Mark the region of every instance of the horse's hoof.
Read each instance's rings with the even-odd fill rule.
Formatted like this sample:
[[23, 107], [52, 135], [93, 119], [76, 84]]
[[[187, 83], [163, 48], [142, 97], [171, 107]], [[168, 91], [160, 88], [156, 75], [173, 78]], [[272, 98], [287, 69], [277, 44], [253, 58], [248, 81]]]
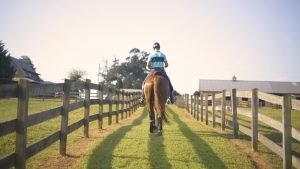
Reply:
[[158, 131], [157, 134], [158, 136], [162, 136], [162, 131]]

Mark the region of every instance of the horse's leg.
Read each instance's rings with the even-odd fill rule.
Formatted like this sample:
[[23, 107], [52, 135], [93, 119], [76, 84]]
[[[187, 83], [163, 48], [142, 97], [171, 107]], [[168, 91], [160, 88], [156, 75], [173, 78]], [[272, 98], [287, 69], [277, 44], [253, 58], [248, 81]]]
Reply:
[[155, 131], [157, 128], [156, 120], [155, 115], [155, 111], [153, 109], [153, 119], [152, 123], [153, 121], [152, 126]]
[[162, 134], [162, 118], [160, 117], [158, 117], [157, 122], [158, 120], [157, 124], [158, 122], [157, 130], [158, 128], [158, 133], [157, 133], [160, 137]]
[[153, 133], [155, 128], [155, 117], [153, 96], [153, 86], [150, 84], [145, 84], [144, 90], [146, 98], [146, 102], [148, 110], [149, 110], [149, 114], [150, 124], [149, 129], [150, 133]]
[[150, 133], [153, 133], [153, 131], [155, 128], [155, 120], [153, 108], [151, 108], [149, 113], [150, 123]]

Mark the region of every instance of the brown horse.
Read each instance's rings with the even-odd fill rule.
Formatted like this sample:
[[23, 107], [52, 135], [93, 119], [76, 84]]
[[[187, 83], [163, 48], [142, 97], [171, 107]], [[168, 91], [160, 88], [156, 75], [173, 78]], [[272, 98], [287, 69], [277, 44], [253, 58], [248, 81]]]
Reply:
[[[163, 73], [164, 72], [156, 72], [152, 75], [145, 81], [144, 90], [146, 102], [146, 105], [149, 112], [150, 122], [150, 132], [153, 133], [154, 129], [157, 128], [158, 134], [158, 135], [162, 135], [162, 123], [163, 121], [168, 122], [166, 115], [165, 108], [165, 104], [167, 99], [169, 95], [169, 84], [168, 80], [164, 78]], [[157, 119], [157, 126], [156, 128], [155, 121], [155, 113], [156, 111]]]

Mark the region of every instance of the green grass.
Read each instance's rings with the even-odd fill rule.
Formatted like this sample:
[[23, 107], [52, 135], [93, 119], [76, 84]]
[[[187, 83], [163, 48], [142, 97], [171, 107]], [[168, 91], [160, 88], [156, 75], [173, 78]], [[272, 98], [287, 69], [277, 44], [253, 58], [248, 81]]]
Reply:
[[212, 129], [201, 127], [198, 122], [187, 118], [187, 113], [181, 109], [171, 105], [167, 110], [169, 117], [170, 125], [164, 125], [163, 137], [148, 133], [149, 123], [148, 115], [146, 111], [141, 111], [141, 115], [131, 123], [121, 127], [106, 137], [100, 140], [90, 152], [82, 159], [81, 164], [76, 168], [154, 168], [162, 168], [166, 169], [173, 168], [186, 168], [190, 169], [209, 168], [254, 168], [247, 155], [242, 153], [225, 138], [221, 136]]
[[[31, 114], [38, 113], [38, 112], [61, 106], [62, 106], [62, 101], [58, 99], [48, 99], [44, 101], [37, 99], [30, 99], [29, 102], [28, 113]], [[0, 122], [7, 120], [16, 118], [17, 112], [17, 99], [15, 98], [12, 98], [8, 99], [0, 99]]]
[[[57, 117], [50, 120], [28, 128], [27, 145], [29, 145], [59, 130], [60, 130], [60, 116]], [[0, 122], [16, 118], [17, 110], [17, 99], [0, 99]], [[58, 140], [57, 142], [47, 148], [34, 156], [27, 160], [27, 168], [39, 168], [43, 161], [52, 154], [58, 154], [59, 146]], [[29, 104], [29, 114], [33, 114], [36, 113], [53, 108], [58, 107], [62, 105], [62, 101], [58, 99], [48, 100], [30, 99]], [[15, 142], [16, 134], [12, 133], [2, 137], [0, 137], [0, 157], [4, 156], [15, 151]], [[69, 113], [69, 125], [83, 118], [84, 111], [82, 107]], [[83, 135], [83, 129], [81, 128], [68, 135], [68, 145], [72, 144], [74, 139], [78, 137]], [[90, 115], [98, 113], [98, 106], [96, 105], [91, 106]], [[90, 123], [90, 131], [98, 128], [97, 122], [92, 122], [94, 123]], [[104, 126], [108, 124], [108, 119], [104, 117]], [[104, 105], [104, 111], [108, 111], [108, 105]], [[115, 122], [115, 118], [113, 118], [113, 123]], [[113, 111], [115, 108], [113, 106]]]
[[[260, 134], [262, 134], [273, 141], [274, 142], [281, 146], [282, 146], [282, 136], [281, 132], [280, 132], [268, 125], [260, 121], [258, 123], [258, 130]], [[263, 156], [267, 159], [269, 160], [272, 165], [272, 168], [281, 168], [282, 164], [282, 160], [281, 158], [266, 147], [263, 144], [259, 143], [259, 152], [263, 152]], [[259, 112], [280, 122], [281, 122], [282, 118], [281, 116], [282, 110], [280, 109], [276, 109], [263, 107], [265, 108], [259, 108]], [[296, 110], [292, 110], [292, 127], [299, 129], [300, 127], [300, 112]], [[246, 127], [251, 128], [251, 118], [241, 115], [238, 114], [238, 123]], [[294, 156], [300, 157], [300, 142], [294, 139], [292, 139], [292, 151]], [[239, 138], [245, 140], [249, 142], [251, 141], [251, 137], [248, 136], [240, 132], [239, 133]], [[227, 119], [232, 120], [232, 117], [231, 112], [227, 112], [226, 117]], [[229, 127], [227, 131], [228, 133], [232, 132], [232, 131]], [[220, 113], [218, 111], [217, 116], [221, 117], [220, 116]], [[248, 109], [250, 112], [250, 108], [245, 108]], [[251, 146], [250, 142], [249, 146]]]
[[[277, 109], [269, 108], [263, 107], [265, 108], [259, 108], [259, 112], [272, 118], [277, 121], [282, 122], [282, 111], [281, 109]], [[300, 111], [296, 110], [292, 110], [291, 115], [292, 127], [294, 127], [296, 129], [300, 130]]]
[[[259, 126], [258, 127], [259, 133], [264, 135], [275, 142], [276, 143], [282, 146], [282, 133], [278, 131], [270, 126], [260, 121], [258, 122]], [[282, 118], [281, 113], [282, 115], [282, 110], [280, 109], [265, 108], [261, 108], [260, 107], [259, 112], [278, 121], [279, 122], [281, 122]], [[299, 130], [300, 126], [300, 112], [295, 110], [293, 110], [292, 113], [292, 127], [293, 127]], [[300, 157], [300, 142], [294, 139], [292, 139], [292, 146], [293, 154], [297, 156], [298, 157]], [[251, 128], [251, 119], [242, 115], [239, 115], [239, 123], [249, 128]]]
[[[274, 169], [278, 169], [282, 168], [282, 158], [277, 155], [274, 153], [261, 143], [259, 141], [258, 148], [258, 152], [260, 152], [265, 159], [269, 159], [268, 160]], [[280, 145], [281, 143], [281, 136], [279, 132], [263, 123], [259, 121], [258, 124], [258, 130], [259, 134], [263, 134], [264, 135], [276, 143]], [[242, 115], [238, 115], [238, 122], [239, 124], [249, 128], [251, 128], [251, 119], [248, 117]], [[249, 147], [251, 147], [251, 137], [241, 132], [239, 132], [239, 139], [241, 139], [248, 142]], [[227, 113], [226, 116], [227, 119], [232, 120], [232, 118], [231, 113]], [[228, 128], [225, 130], [229, 133], [232, 133], [232, 129]]]
[[[240, 152], [224, 138], [219, 135], [210, 129], [201, 127], [198, 122], [189, 120], [185, 111], [174, 106], [168, 107], [168, 112], [171, 123], [170, 125], [164, 125], [164, 137], [158, 137], [153, 134], [149, 134], [148, 130], [149, 120], [146, 112], [140, 110], [141, 116], [130, 124], [125, 124], [110, 135], [100, 140], [94, 148], [82, 161], [78, 168], [177, 168], [252, 168], [254, 167], [246, 155]], [[29, 128], [28, 129], [28, 145], [29, 145], [59, 130], [60, 128], [60, 117], [58, 117]], [[27, 160], [27, 168], [40, 168], [45, 160], [52, 155], [58, 154], [58, 141], [41, 152]], [[0, 122], [16, 118], [17, 104], [17, 99], [0, 99]], [[61, 106], [62, 100], [46, 100], [30, 99], [29, 106], [29, 114], [33, 114], [42, 111]], [[0, 137], [0, 157], [6, 155], [15, 151], [15, 133]], [[274, 168], [281, 168], [281, 158], [277, 156], [260, 143], [259, 146], [259, 151], [270, 160]], [[281, 144], [281, 135], [275, 130], [259, 122], [259, 132], [267, 135], [269, 138], [277, 140], [277, 144]], [[83, 118], [83, 108], [70, 112], [69, 119], [69, 125]], [[82, 127], [68, 136], [68, 146], [72, 145], [75, 139], [83, 136]], [[281, 115], [281, 110], [275, 111], [266, 109], [260, 112], [280, 121]], [[293, 128], [299, 126], [299, 111], [292, 112]], [[244, 125], [250, 127], [249, 118], [239, 116], [239, 123]], [[90, 123], [90, 130], [96, 130], [98, 127], [97, 121]], [[293, 143], [293, 151], [297, 153], [300, 152], [298, 143]], [[91, 107], [91, 114], [96, 114], [99, 106], [95, 105]], [[240, 138], [249, 141], [249, 137], [240, 133]], [[104, 128], [107, 123], [108, 119], [104, 118]], [[108, 111], [108, 106], [104, 105], [104, 111]], [[115, 118], [113, 118], [113, 123], [115, 122]]]

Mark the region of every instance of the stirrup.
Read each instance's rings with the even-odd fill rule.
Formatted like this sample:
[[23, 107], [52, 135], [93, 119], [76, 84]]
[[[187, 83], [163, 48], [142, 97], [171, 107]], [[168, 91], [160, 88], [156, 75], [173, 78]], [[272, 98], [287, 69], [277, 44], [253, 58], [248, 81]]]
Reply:
[[145, 100], [144, 97], [141, 97], [139, 100], [140, 104], [143, 104]]
[[169, 97], [167, 100], [167, 104], [171, 104], [175, 103], [175, 98], [173, 97]]

